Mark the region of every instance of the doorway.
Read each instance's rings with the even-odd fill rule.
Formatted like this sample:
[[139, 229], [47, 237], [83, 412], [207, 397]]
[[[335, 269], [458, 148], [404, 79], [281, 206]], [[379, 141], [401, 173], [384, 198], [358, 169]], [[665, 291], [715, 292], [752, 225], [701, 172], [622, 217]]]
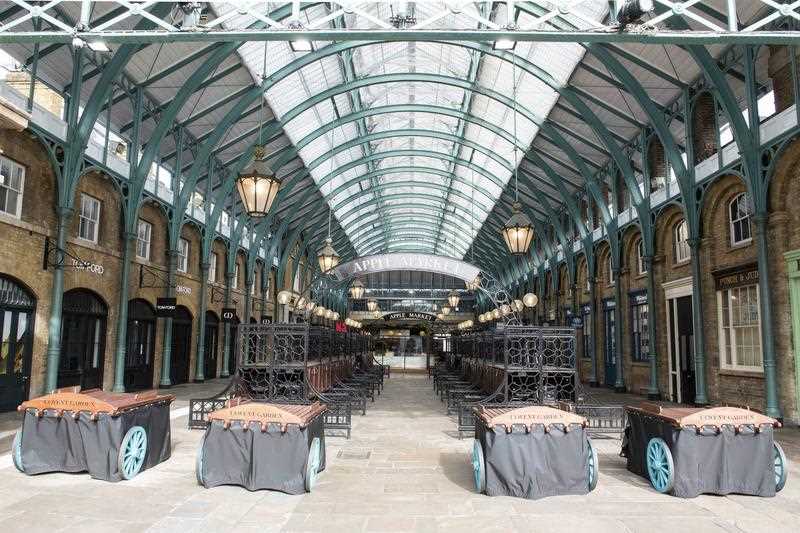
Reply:
[[84, 390], [102, 387], [106, 333], [107, 307], [105, 303], [98, 295], [86, 289], [74, 289], [64, 293], [61, 335], [61, 350], [57, 387], [79, 386]]
[[218, 343], [219, 321], [217, 315], [211, 311], [207, 311], [205, 321], [205, 332], [204, 361], [204, 379], [211, 379], [216, 378], [217, 374], [217, 363]]
[[135, 391], [149, 389], [153, 387], [153, 379], [156, 327], [156, 315], [151, 305], [143, 299], [134, 299], [129, 302], [128, 307], [127, 345], [125, 363], [124, 382], [126, 391]]
[[667, 333], [669, 392], [670, 400], [679, 403], [689, 403], [693, 401], [695, 396], [695, 374], [694, 343], [691, 277], [664, 285], [667, 317]]
[[8, 277], [0, 274], [0, 411], [13, 410], [28, 397], [30, 376], [33, 334], [33, 320], [36, 303], [32, 294], [20, 284]]
[[239, 355], [237, 350], [238, 344], [238, 326], [240, 322], [236, 317], [233, 322], [230, 323], [229, 330], [229, 335], [227, 340], [229, 352], [228, 369], [228, 374], [233, 375], [237, 366], [237, 360]]
[[177, 305], [172, 323], [171, 365], [170, 366], [170, 380], [172, 385], [187, 383], [189, 379], [190, 362], [192, 329], [192, 315], [186, 307]]
[[616, 327], [615, 318], [615, 309], [616, 303], [614, 298], [603, 300], [604, 334], [604, 382], [607, 387], [613, 387], [616, 380], [616, 366], [617, 360], [615, 331]]

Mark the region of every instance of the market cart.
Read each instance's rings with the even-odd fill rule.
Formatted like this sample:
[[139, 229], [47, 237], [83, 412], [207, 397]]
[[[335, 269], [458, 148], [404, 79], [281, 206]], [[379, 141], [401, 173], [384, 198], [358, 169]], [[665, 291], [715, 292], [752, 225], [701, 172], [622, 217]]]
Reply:
[[520, 407], [516, 406], [492, 407], [478, 406], [475, 410], [476, 425], [472, 459], [474, 478], [478, 492], [493, 496], [505, 495], [535, 499], [555, 495], [586, 494], [596, 487], [598, 476], [598, 459], [596, 450], [586, 432], [587, 421], [584, 417], [556, 408], [538, 405]]
[[208, 426], [197, 451], [196, 466], [197, 482], [207, 488], [222, 485], [239, 485], [251, 490], [270, 489], [292, 494], [300, 494], [312, 490], [319, 472], [325, 469], [325, 455], [324, 416], [326, 406], [318, 402], [310, 404], [282, 404], [236, 399], [228, 402], [226, 407], [210, 413]]
[[116, 482], [133, 478], [141, 471], [154, 466], [170, 457], [171, 443], [169, 408], [175, 396], [159, 394], [154, 390], [137, 393], [113, 393], [96, 389], [81, 391], [79, 387], [70, 387], [24, 402], [18, 408], [24, 415], [22, 429], [15, 436], [12, 447], [13, 461], [18, 470], [30, 475], [51, 472], [88, 472], [93, 478]]
[[787, 460], [779, 444], [774, 441], [773, 429], [781, 426], [778, 421], [752, 410], [734, 407], [694, 408], [668, 407], [650, 403], [643, 403], [638, 406], [627, 406], [627, 423], [624, 435], [621, 455], [627, 458], [628, 470], [647, 478], [657, 491], [687, 498], [706, 493], [725, 495], [733, 493], [763, 496], [773, 496], [784, 487], [788, 470]]

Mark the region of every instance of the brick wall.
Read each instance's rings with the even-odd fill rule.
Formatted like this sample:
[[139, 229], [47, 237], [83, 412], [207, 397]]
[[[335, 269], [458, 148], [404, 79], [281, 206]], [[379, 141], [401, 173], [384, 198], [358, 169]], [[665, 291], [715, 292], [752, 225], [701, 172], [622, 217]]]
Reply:
[[706, 92], [701, 94], [695, 99], [692, 116], [692, 121], [694, 132], [692, 142], [694, 153], [694, 163], [696, 164], [708, 158], [717, 151], [715, 108], [714, 98], [711, 94]]
[[792, 74], [791, 55], [787, 46], [769, 45], [768, 73], [772, 80], [775, 102], [776, 112], [780, 112], [791, 106], [795, 101], [794, 88]]

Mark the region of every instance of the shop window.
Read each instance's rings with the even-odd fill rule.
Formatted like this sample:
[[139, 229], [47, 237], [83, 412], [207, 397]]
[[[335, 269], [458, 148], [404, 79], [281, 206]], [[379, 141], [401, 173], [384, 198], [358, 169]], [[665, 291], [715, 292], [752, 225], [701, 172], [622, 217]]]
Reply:
[[188, 270], [189, 244], [188, 240], [182, 238], [179, 240], [178, 255], [178, 261], [177, 270], [182, 273], [186, 273]]
[[721, 367], [738, 370], [762, 371], [762, 356], [758, 284], [723, 289], [717, 292], [720, 334], [719, 338]]
[[615, 276], [614, 272], [613, 263], [610, 257], [609, 256], [608, 265], [608, 281], [609, 285], [613, 285], [615, 282]]
[[85, 194], [81, 194], [81, 205], [79, 217], [79, 238], [90, 242], [97, 243], [98, 239], [98, 232], [100, 216], [100, 201], [95, 198]]
[[25, 168], [18, 164], [4, 157], [0, 157], [0, 212], [19, 218], [21, 214], [23, 192], [25, 172]]
[[647, 266], [644, 260], [643, 242], [640, 238], [636, 245], [637, 257], [637, 270], [638, 274], [642, 275], [647, 273]]
[[649, 319], [647, 298], [643, 293], [632, 297], [631, 302], [632, 349], [633, 360], [640, 362], [647, 361], [649, 357]]
[[741, 193], [732, 200], [729, 205], [729, 218], [731, 241], [732, 246], [749, 243], [752, 239], [750, 220], [752, 212], [746, 193]]
[[583, 358], [590, 359], [591, 357], [592, 329], [592, 321], [591, 306], [584, 306], [582, 311], [583, 319], [583, 324], [582, 328], [583, 336]]
[[210, 252], [210, 256], [208, 274], [208, 282], [212, 283], [216, 282], [217, 278], [216, 274], [217, 270], [218, 255], [214, 252]]
[[150, 251], [152, 228], [152, 224], [140, 219], [138, 222], [137, 233], [137, 248], [136, 252], [137, 258], [148, 260], [150, 259]]
[[239, 270], [239, 266], [237, 262], [234, 266], [234, 275], [231, 284], [231, 288], [233, 289], [237, 289], [238, 287]]
[[674, 247], [674, 255], [675, 263], [682, 263], [688, 261], [690, 258], [690, 248], [688, 242], [688, 226], [685, 220], [682, 220], [675, 225], [673, 233]]

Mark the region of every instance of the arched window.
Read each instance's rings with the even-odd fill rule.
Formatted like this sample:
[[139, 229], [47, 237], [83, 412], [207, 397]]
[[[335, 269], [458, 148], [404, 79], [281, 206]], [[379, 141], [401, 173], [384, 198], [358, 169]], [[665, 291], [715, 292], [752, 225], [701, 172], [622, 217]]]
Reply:
[[644, 260], [644, 256], [643, 243], [642, 239], [639, 239], [636, 244], [637, 260], [637, 270], [638, 274], [647, 274], [647, 266]]
[[680, 263], [688, 261], [690, 258], [690, 250], [688, 242], [688, 226], [685, 220], [682, 220], [675, 225], [673, 237], [674, 241], [674, 258], [676, 263]]
[[741, 193], [732, 199], [729, 205], [729, 218], [731, 242], [732, 245], [737, 245], [749, 243], [752, 238], [750, 223], [750, 218], [752, 213], [749, 200], [746, 193]]

